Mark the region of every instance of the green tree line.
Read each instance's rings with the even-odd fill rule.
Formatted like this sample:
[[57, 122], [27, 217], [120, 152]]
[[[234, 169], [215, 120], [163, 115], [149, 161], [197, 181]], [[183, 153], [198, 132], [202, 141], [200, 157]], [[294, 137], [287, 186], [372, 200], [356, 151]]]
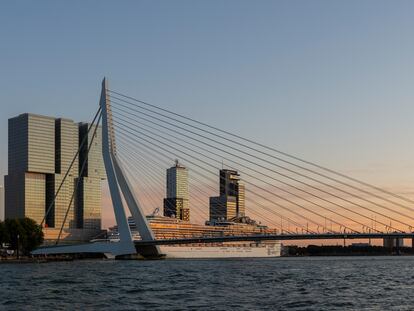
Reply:
[[15, 250], [19, 247], [20, 252], [25, 255], [29, 255], [32, 250], [33, 250], [42, 244], [44, 235], [43, 234], [41, 226], [39, 225], [33, 220], [29, 218], [23, 218], [19, 219], [7, 219], [3, 222], [0, 222], [0, 246], [5, 245], [9, 245], [9, 248]]

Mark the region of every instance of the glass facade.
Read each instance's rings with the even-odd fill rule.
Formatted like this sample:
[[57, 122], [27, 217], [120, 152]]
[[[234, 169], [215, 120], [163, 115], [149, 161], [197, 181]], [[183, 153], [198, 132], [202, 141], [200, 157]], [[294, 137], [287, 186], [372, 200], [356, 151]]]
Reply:
[[46, 175], [38, 173], [26, 173], [24, 180], [24, 205], [25, 209], [24, 212], [24, 216], [34, 219], [39, 224], [43, 219], [45, 214], [46, 198]]
[[[106, 174], [102, 154], [102, 133], [100, 125], [95, 133], [95, 137], [93, 137], [95, 128], [91, 128], [88, 134], [89, 123], [79, 123], [79, 143], [80, 145], [85, 136], [87, 136], [86, 141], [82, 148], [80, 154], [79, 163], [79, 170], [81, 170], [82, 163], [86, 158], [86, 164], [82, 173], [80, 177], [89, 177], [93, 178], [106, 179]], [[88, 152], [88, 148], [92, 140], [93, 139], [92, 145], [90, 147], [89, 154]]]
[[210, 217], [210, 221], [227, 220], [231, 219], [237, 216], [236, 210], [237, 206], [236, 198], [233, 196], [220, 196], [218, 197], [210, 197], [210, 212], [209, 210]]
[[[61, 228], [64, 222], [63, 228], [76, 228], [75, 209], [76, 211], [76, 196], [72, 199], [73, 194], [75, 187], [75, 180], [78, 176], [78, 161], [74, 162], [64, 183], [60, 186], [75, 156], [78, 149], [78, 126], [72, 120], [59, 118], [55, 120], [55, 174], [47, 174], [47, 187], [46, 194], [47, 200], [46, 209], [52, 206], [46, 221], [47, 227], [57, 228]], [[56, 196], [59, 186], [60, 188], [59, 194]]]
[[[65, 174], [55, 174], [53, 175], [47, 175], [47, 188], [46, 193], [47, 201], [46, 208], [48, 208], [52, 203], [52, 207], [46, 222], [48, 226], [54, 228], [61, 228], [64, 222], [63, 228], [76, 228], [75, 210], [76, 208], [76, 196], [72, 199], [73, 192], [75, 188], [75, 180], [72, 176], [68, 176], [65, 181], [62, 185], [58, 195], [54, 198], [56, 194], [58, 189], [62, 182]], [[66, 220], [65, 222], [65, 216], [67, 213]], [[68, 208], [70, 203], [70, 208]]]
[[187, 168], [183, 166], [176, 161], [176, 165], [168, 169], [167, 168], [166, 189], [166, 196], [167, 196], [164, 200], [164, 215], [168, 217], [175, 217], [182, 220], [188, 221], [190, 220], [189, 199], [188, 174]]
[[80, 180], [78, 191], [77, 215], [76, 216], [78, 228], [89, 229], [101, 229], [101, 180], [98, 178], [81, 177]]
[[240, 182], [240, 176], [237, 171], [232, 170], [222, 169], [219, 173], [220, 178], [219, 182], [220, 186], [220, 195], [217, 197], [210, 197], [210, 221], [228, 220], [245, 216], [245, 188], [244, 184]]
[[8, 136], [9, 143], [8, 158], [8, 174], [5, 178], [5, 218], [13, 218], [28, 217], [32, 218], [40, 223], [43, 219], [46, 203], [46, 175], [55, 173], [55, 118], [47, 117], [31, 114], [23, 114], [8, 120], [9, 129]]
[[[68, 119], [57, 119], [49, 117], [30, 114], [23, 114], [9, 120], [9, 171], [5, 179], [5, 218], [12, 218], [29, 217], [40, 223], [46, 215], [46, 211], [50, 206], [50, 212], [46, 219], [46, 226], [53, 228], [60, 228], [66, 218], [63, 229], [80, 228], [101, 230], [101, 180], [106, 177], [102, 158], [101, 145], [101, 128], [98, 129], [88, 155], [87, 148], [91, 141], [94, 129], [88, 133], [88, 124], [84, 123], [77, 124]], [[81, 150], [70, 171], [68, 170], [78, 150], [80, 143], [86, 135], [85, 147]], [[80, 167], [85, 159], [86, 165], [83, 174], [79, 176]], [[62, 185], [63, 178], [68, 171], [67, 178]], [[61, 184], [61, 188], [57, 196], [55, 196]], [[74, 193], [78, 180], [79, 186]]]
[[[106, 174], [102, 156], [102, 134], [101, 127], [98, 127], [95, 134], [95, 127], [93, 127], [88, 131], [90, 124], [88, 123], [79, 123], [79, 145], [86, 136], [86, 140], [80, 152], [79, 169], [79, 183], [78, 194], [77, 213], [76, 217], [77, 221], [77, 227], [87, 229], [101, 229], [101, 181], [106, 178]], [[82, 171], [83, 162], [85, 164]], [[89, 152], [87, 151], [90, 146]]]
[[24, 217], [25, 195], [24, 196], [25, 182], [25, 174], [20, 173], [20, 174], [15, 173], [5, 176], [5, 218], [20, 218]]
[[55, 174], [55, 121], [53, 118], [34, 115], [29, 114], [27, 123], [28, 130], [27, 134], [28, 138], [27, 143], [27, 164], [24, 171], [48, 174]]

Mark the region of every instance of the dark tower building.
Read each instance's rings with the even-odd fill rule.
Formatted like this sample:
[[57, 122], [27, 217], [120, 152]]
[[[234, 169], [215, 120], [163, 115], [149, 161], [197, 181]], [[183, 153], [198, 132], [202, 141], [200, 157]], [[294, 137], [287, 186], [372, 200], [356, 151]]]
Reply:
[[240, 176], [237, 171], [233, 170], [223, 169], [220, 172], [220, 195], [217, 197], [210, 197], [210, 221], [225, 220], [229, 220], [236, 217], [241, 217], [245, 216], [245, 190], [244, 185], [240, 181]]

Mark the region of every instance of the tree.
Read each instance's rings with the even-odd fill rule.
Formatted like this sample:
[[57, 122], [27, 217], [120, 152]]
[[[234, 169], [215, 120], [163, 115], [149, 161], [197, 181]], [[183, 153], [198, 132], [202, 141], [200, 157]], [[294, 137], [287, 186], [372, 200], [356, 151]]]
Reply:
[[43, 233], [41, 227], [37, 225], [35, 221], [29, 218], [23, 218], [21, 219], [7, 219], [4, 223], [5, 238], [4, 242], [9, 243], [12, 249], [17, 249], [17, 246], [24, 254], [28, 255], [32, 250], [41, 245], [43, 241]]
[[36, 223], [33, 219], [28, 218], [24, 218], [19, 220], [22, 227], [23, 227], [25, 235], [25, 240], [22, 245], [23, 247], [23, 251], [27, 254], [28, 254], [43, 243], [43, 239], [44, 237], [43, 232], [41, 226]]
[[8, 240], [8, 236], [6, 230], [4, 222], [0, 222], [0, 247]]

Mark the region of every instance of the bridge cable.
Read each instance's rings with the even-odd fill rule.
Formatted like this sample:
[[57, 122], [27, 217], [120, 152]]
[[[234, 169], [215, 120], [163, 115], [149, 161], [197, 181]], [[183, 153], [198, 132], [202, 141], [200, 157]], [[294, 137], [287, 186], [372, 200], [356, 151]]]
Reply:
[[53, 199], [50, 203], [42, 220], [39, 227], [43, 227], [43, 224], [48, 216], [51, 210], [55, 203], [57, 197], [60, 192], [61, 189], [75, 162], [78, 157], [79, 154], [87, 140], [88, 135], [91, 128], [99, 114], [101, 110], [100, 106], [96, 113], [91, 124], [88, 128], [86, 134], [82, 140], [77, 151], [72, 160], [58, 188], [58, 189], [54, 195]]
[[56, 243], [57, 246], [60, 241], [61, 235], [68, 216], [69, 211], [73, 202], [75, 195], [76, 194], [80, 184], [80, 181], [82, 178], [83, 173], [86, 166], [87, 161], [89, 153], [92, 147], [93, 142], [102, 116], [102, 114], [100, 111], [99, 115], [90, 143], [87, 150], [87, 155], [83, 161], [81, 168], [79, 172], [79, 177], [77, 180], [76, 185], [74, 189], [68, 206], [66, 210], [65, 216], [60, 229]]
[[[271, 176], [258, 171], [240, 163], [221, 156], [211, 151], [191, 143], [169, 133], [164, 132], [151, 126], [147, 126], [153, 129], [164, 134], [183, 141], [188, 144], [204, 151], [209, 152], [226, 160], [237, 164], [238, 165], [246, 168], [260, 174], [284, 184], [311, 195], [319, 199], [338, 206], [348, 211], [359, 215], [360, 216], [370, 219], [366, 216], [357, 212], [340, 205], [336, 203], [332, 202], [314, 194], [277, 179]], [[305, 201], [321, 208], [325, 209], [327, 208], [316, 203], [284, 189], [276, 186], [261, 179], [253, 176], [247, 173], [240, 171], [248, 176], [255, 178], [265, 183], [270, 186], [294, 196], [299, 198]], [[364, 224], [359, 222], [340, 214], [336, 214], [346, 218], [360, 224], [361, 226], [367, 226]], [[153, 133], [147, 129], [137, 126], [137, 127], [142, 129], [148, 132]], [[126, 123], [133, 124], [124, 119], [120, 118]], [[241, 159], [249, 162], [249, 160], [242, 158]], [[330, 212], [335, 213], [334, 211], [328, 209]], [[402, 215], [409, 218], [410, 217], [404, 214]], [[223, 150], [219, 148], [217, 149], [223, 151]], [[250, 161], [251, 164], [255, 164], [254, 163]], [[161, 135], [154, 134], [155, 135], [159, 136]], [[233, 169], [237, 168], [231, 167]], [[205, 145], [209, 146], [208, 144]]]
[[[191, 184], [191, 186], [197, 188], [199, 191], [204, 193], [208, 197], [211, 195], [206, 194], [206, 192], [200, 188], [193, 184]], [[249, 211], [251, 212], [258, 215], [262, 217], [266, 217], [265, 216], [255, 211]], [[157, 164], [151, 166], [155, 169], [159, 167], [159, 163], [155, 163]], [[194, 176], [190, 174], [190, 178], [193, 179], [194, 179], [200, 182], [200, 180], [195, 178]], [[202, 204], [203, 205], [206, 203], [202, 201], [198, 198], [198, 202]], [[118, 136], [119, 140], [117, 141], [123, 141], [123, 140], [122, 136]], [[216, 191], [214, 188], [209, 185], [205, 185], [207, 186], [214, 191]], [[194, 172], [196, 173], [198, 172], [190, 168], [190, 172]], [[138, 150], [134, 150], [133, 154], [136, 156], [137, 156], [136, 151]], [[121, 149], [128, 151], [125, 147], [122, 146]], [[278, 225], [280, 224], [271, 222], [277, 226], [280, 226]], [[300, 225], [296, 223], [296, 225], [300, 227], [302, 225]], [[279, 215], [284, 218], [286, 217]], [[167, 166], [168, 168], [168, 164], [166, 164]], [[295, 223], [291, 221], [293, 224]], [[167, 162], [165, 161], [164, 161], [165, 163]], [[205, 176], [206, 175], [202, 176], [205, 177]], [[150, 159], [145, 159], [148, 160]]]
[[[141, 147], [142, 146], [145, 148], [153, 151], [163, 155], [164, 157], [169, 158], [171, 158], [158, 150], [156, 150], [149, 146], [141, 142], [139, 142]], [[189, 160], [188, 161], [188, 162], [215, 176], [217, 174]], [[255, 202], [258, 205], [264, 208], [270, 212], [275, 214], [275, 212], [277, 216], [281, 216], [280, 215], [273, 210], [269, 210], [267, 207]], [[136, 137], [132, 138], [127, 134], [124, 133], [122, 134], [136, 142]], [[201, 174], [193, 168], [192, 171], [194, 171], [199, 174]], [[267, 200], [269, 202], [273, 204], [275, 204], [274, 202]], [[308, 230], [305, 230], [310, 233], [315, 233]], [[201, 175], [202, 177], [207, 178], [205, 175]], [[299, 215], [300, 218], [303, 218], [303, 215]], [[251, 192], [256, 195], [256, 193], [252, 191]], [[284, 215], [280, 217], [286, 218]]]
[[[203, 160], [201, 160], [185, 152], [181, 151], [184, 154], [192, 158], [194, 158], [203, 163], [209, 166], [212, 166], [211, 164]], [[171, 152], [170, 150], [168, 151], [164, 148], [157, 145], [157, 147], [165, 151], [175, 155], [178, 156], [177, 154]], [[323, 225], [319, 224], [313, 220], [309, 219], [307, 220], [321, 227], [323, 227]], [[309, 212], [317, 215], [319, 214], [315, 212], [306, 208], [302, 207], [302, 208], [307, 210]], [[154, 145], [156, 145], [157, 144], [152, 143], [148, 140], [137, 136], [139, 139], [143, 139], [145, 141]], [[178, 149], [168, 144], [167, 144], [163, 143], [170, 148], [175, 149], [173, 150], [178, 150]], [[274, 203], [275, 204], [282, 208], [286, 208], [280, 205], [280, 204]], [[154, 140], [160, 142], [152, 137], [151, 136], [152, 140]], [[268, 200], [268, 199], [262, 196], [263, 199]], [[253, 185], [259, 188], [260, 188], [259, 186], [252, 184]], [[319, 216], [323, 218], [325, 217], [321, 215], [320, 215]], [[291, 213], [295, 213], [294, 212], [290, 210]], [[304, 218], [306, 217], [302, 215], [303, 219]], [[121, 128], [119, 129], [123, 130], [125, 129]], [[215, 167], [213, 166], [213, 167], [217, 169], [217, 167]], [[266, 190], [262, 188], [261, 188], [262, 190]], [[189, 160], [186, 161], [190, 162]], [[141, 134], [143, 134], [145, 136], [142, 132]]]
[[[311, 201], [307, 201], [314, 204], [321, 208], [329, 211], [337, 215], [342, 217], [347, 218], [347, 219], [360, 224], [360, 225], [365, 226], [365, 225], [347, 216], [338, 213], [328, 208], [318, 204]], [[303, 208], [303, 206], [299, 205], [299, 204], [292, 201], [283, 197], [277, 195], [267, 190], [264, 190], [267, 192], [292, 204]], [[247, 173], [239, 171], [242, 173], [253, 178], [264, 181]], [[207, 152], [209, 150], [206, 150], [198, 146], [195, 146]], [[178, 143], [176, 144], [185, 148], [186, 147], [182, 145]], [[341, 226], [343, 226], [344, 225], [336, 222], [335, 223]], [[214, 151], [210, 153], [214, 154]], [[225, 160], [232, 161], [228, 159], [227, 159]], [[231, 167], [229, 168], [236, 169], [232, 167]], [[208, 157], [204, 155], [205, 157], [210, 158]], [[305, 199], [303, 198], [303, 200], [307, 200]], [[239, 163], [236, 164], [240, 165]], [[245, 182], [249, 183], [248, 181]], [[284, 189], [279, 189], [282, 190]]]
[[[142, 173], [147, 180], [155, 181], [157, 184], [155, 177], [153, 176], [154, 172], [151, 172], [147, 171], [144, 165], [142, 165], [138, 168], [130, 166], [128, 167], [131, 168], [137, 173]], [[130, 161], [133, 161], [132, 157], [127, 156], [126, 154], [122, 154], [119, 156]], [[131, 174], [131, 177], [136, 181], [138, 181], [138, 179], [135, 175]], [[126, 150], [125, 147], [122, 146], [118, 144], [117, 147], [121, 146], [120, 149]], [[199, 211], [196, 211], [194, 210], [198, 215], [202, 217]], [[160, 203], [157, 204], [161, 205]], [[138, 184], [140, 184], [139, 181]], [[157, 207], [156, 204], [155, 207]]]
[[[277, 153], [287, 157], [317, 168], [327, 172], [341, 177], [351, 181], [365, 186], [398, 199], [405, 201], [409, 203], [414, 203], [414, 201], [402, 196], [383, 189], [336, 171], [317, 164], [315, 163], [290, 154], [243, 137], [239, 135], [229, 132], [207, 124], [185, 116], [154, 105], [126, 95], [118, 92], [113, 91], [108, 89], [109, 92], [123, 97], [145, 105], [171, 114], [190, 121], [239, 139], [243, 140], [255, 145]], [[361, 189], [340, 181], [336, 179], [317, 172], [312, 172], [314, 173], [337, 182], [355, 189], [361, 191]], [[256, 150], [261, 153], [285, 162], [295, 166], [297, 165], [285, 160], [279, 158], [267, 153]], [[254, 150], [253, 148], [246, 146], [248, 148]], [[391, 203], [392, 201], [384, 199]], [[223, 139], [230, 140], [223, 137]], [[368, 195], [372, 193], [367, 192]], [[307, 170], [309, 169], [303, 168]]]
[[[335, 186], [331, 185], [319, 180], [290, 169], [285, 167], [263, 159], [259, 159], [262, 161], [280, 168], [305, 178], [309, 179], [325, 186], [346, 194], [358, 199], [374, 205], [381, 208], [392, 212], [397, 213], [405, 217], [412, 219], [412, 217], [402, 213], [389, 208], [383, 205], [364, 198], [348, 191], [343, 190]], [[333, 196], [349, 203], [356, 205], [356, 203], [352, 202], [330, 192], [314, 186], [287, 175], [274, 170], [268, 167], [261, 165], [257, 163], [253, 163], [265, 169], [266, 169], [284, 177], [295, 181], [312, 188], [325, 193]], [[164, 120], [155, 117], [142, 112], [133, 110], [134, 111], [146, 115], [159, 121], [181, 129], [203, 138], [214, 142], [221, 145], [221, 143], [213, 139], [200, 134], [181, 127]], [[136, 115], [132, 114], [137, 117], [157, 125], [157, 126], [162, 127], [180, 134], [181, 135], [188, 137], [193, 140], [200, 141], [192, 137], [144, 118], [140, 117]], [[253, 162], [232, 153], [225, 151], [215, 146], [209, 145], [210, 147], [215, 148], [227, 153], [233, 156], [244, 159], [246, 161]], [[396, 205], [413, 212], [414, 209], [391, 201], [392, 204]], [[251, 154], [239, 149], [233, 146], [232, 149], [255, 158], [255, 156]], [[121, 108], [114, 106], [115, 109], [121, 110]], [[115, 102], [113, 103], [122, 105], [122, 104]], [[208, 145], [205, 141], [204, 144]], [[372, 195], [376, 197], [373, 193]], [[126, 107], [130, 109], [130, 107]]]
[[[141, 166], [140, 170], [141, 169], [145, 169], [146, 166], [150, 166], [155, 170], [151, 172], [154, 173], [161, 165], [157, 162], [152, 159], [153, 158], [146, 159], [142, 154], [138, 154], [137, 150], [135, 150], [132, 152], [135, 157], [139, 157], [142, 161], [146, 163], [145, 165]], [[194, 183], [190, 183], [190, 187], [196, 189], [198, 193], [204, 194], [207, 198], [211, 196], [204, 190], [200, 188]], [[202, 183], [202, 181], [194, 177], [191, 173], [191, 172], [195, 172], [191, 169], [188, 171], [190, 171], [189, 178], [194, 180], [200, 183]], [[208, 202], [203, 202], [200, 198], [195, 196], [196, 201], [202, 205], [206, 205], [207, 203]], [[261, 217], [265, 217], [264, 215], [259, 213], [255, 211], [249, 211], [252, 212], [252, 213]], [[127, 152], [131, 152], [128, 149], [123, 146], [120, 148]], [[199, 216], [203, 217], [201, 214], [208, 216], [208, 213], [205, 213], [200, 211]], [[169, 165], [166, 161], [162, 161], [166, 168]], [[206, 187], [210, 186], [213, 191], [215, 191], [215, 189], [209, 185], [205, 185]], [[162, 177], [157, 175], [158, 178], [161, 182], [162, 178]], [[147, 175], [145, 176], [151, 177], [147, 170]], [[278, 223], [274, 223], [274, 225], [278, 226], [279, 224]], [[189, 210], [193, 210], [193, 206], [192, 208]], [[132, 160], [132, 158], [129, 159]]]

